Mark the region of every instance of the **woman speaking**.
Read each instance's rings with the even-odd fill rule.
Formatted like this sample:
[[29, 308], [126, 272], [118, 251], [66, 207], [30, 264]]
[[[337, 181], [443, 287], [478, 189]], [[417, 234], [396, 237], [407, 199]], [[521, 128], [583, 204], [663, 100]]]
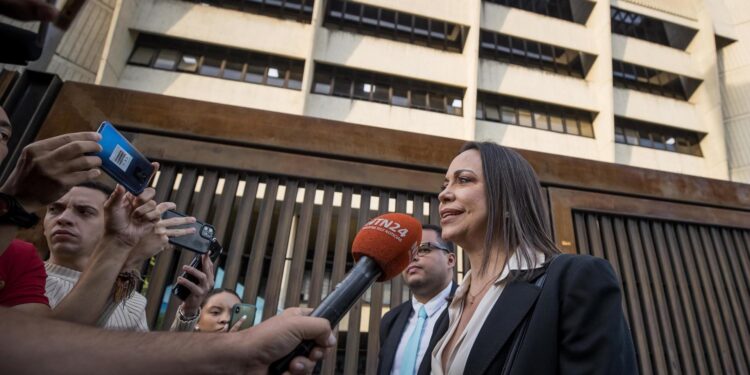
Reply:
[[633, 374], [638, 373], [632, 339], [622, 311], [619, 282], [607, 260], [587, 256], [560, 255], [545, 223], [546, 214], [537, 177], [526, 160], [510, 149], [491, 143], [471, 143], [465, 145], [449, 166], [439, 198], [441, 223], [444, 238], [459, 245], [468, 257], [471, 266], [449, 307], [450, 327], [432, 352], [432, 372], [439, 375], [484, 374]]

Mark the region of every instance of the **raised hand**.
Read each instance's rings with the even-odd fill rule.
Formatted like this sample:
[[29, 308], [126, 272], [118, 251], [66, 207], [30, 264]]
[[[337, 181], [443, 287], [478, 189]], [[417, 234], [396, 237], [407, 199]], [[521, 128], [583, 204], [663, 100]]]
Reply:
[[96, 142], [101, 138], [97, 132], [81, 132], [62, 135], [32, 143], [24, 147], [17, 164], [0, 191], [13, 196], [20, 202], [27, 211], [35, 211], [58, 199], [68, 191], [71, 187], [98, 177], [102, 173], [98, 168], [101, 164], [101, 158], [89, 154], [101, 151], [101, 146]]

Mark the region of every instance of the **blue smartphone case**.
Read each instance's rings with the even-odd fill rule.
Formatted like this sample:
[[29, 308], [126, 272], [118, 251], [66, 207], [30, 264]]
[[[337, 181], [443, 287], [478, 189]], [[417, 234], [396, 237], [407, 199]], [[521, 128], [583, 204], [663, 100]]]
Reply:
[[97, 132], [101, 134], [101, 139], [99, 143], [102, 147], [102, 151], [96, 154], [102, 159], [102, 164], [101, 168], [118, 183], [131, 193], [138, 195], [147, 187], [153, 173], [154, 169], [150, 162], [121, 135], [110, 122], [104, 121], [100, 126]]

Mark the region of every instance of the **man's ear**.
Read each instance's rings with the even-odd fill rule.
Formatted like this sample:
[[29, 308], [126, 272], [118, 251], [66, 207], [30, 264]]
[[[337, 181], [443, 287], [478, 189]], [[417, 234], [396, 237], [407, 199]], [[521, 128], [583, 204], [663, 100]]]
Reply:
[[456, 261], [457, 257], [455, 253], [448, 253], [447, 255], [448, 261], [448, 265], [451, 267], [455, 267], [456, 265]]

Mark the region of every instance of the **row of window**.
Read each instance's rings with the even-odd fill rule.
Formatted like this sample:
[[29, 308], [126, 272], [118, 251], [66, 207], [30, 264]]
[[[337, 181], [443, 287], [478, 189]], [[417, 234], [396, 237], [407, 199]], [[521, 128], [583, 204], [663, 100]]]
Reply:
[[594, 138], [592, 122], [594, 115], [590, 112], [582, 110], [519, 98], [483, 92], [479, 92], [477, 103], [477, 119], [522, 126]]
[[615, 117], [615, 142], [623, 144], [634, 145], [686, 154], [698, 156], [702, 156], [700, 145], [701, 134], [684, 130], [667, 127], [645, 122], [619, 117]]
[[483, 1], [520, 9], [569, 21], [574, 21], [570, 0], [485, 0]]
[[611, 29], [612, 33], [628, 36], [667, 46], [684, 50], [693, 38], [697, 31], [677, 24], [613, 7], [610, 8], [611, 22]]
[[581, 78], [585, 77], [586, 73], [582, 60], [584, 55], [582, 52], [524, 39], [482, 29], [480, 40], [480, 57], [493, 59], [499, 61], [523, 66], [536, 68], [555, 73]]
[[129, 59], [129, 64], [145, 66], [157, 69], [196, 74], [233, 80], [300, 90], [305, 61], [267, 54], [176, 39], [144, 34], [138, 36], [135, 48]]
[[642, 66], [625, 62], [618, 60], [613, 60], [613, 68], [614, 86], [624, 88], [632, 89], [640, 91], [681, 100], [685, 100], [689, 97], [688, 93], [682, 83], [680, 78], [689, 79], [676, 74]]
[[384, 103], [399, 106], [445, 113], [459, 116], [463, 116], [463, 105], [464, 89], [412, 79], [384, 75], [368, 71], [353, 69], [317, 63], [314, 78], [312, 92], [314, 93]]
[[193, 2], [246, 12], [260, 14], [285, 19], [290, 19], [305, 23], [310, 23], [311, 21], [314, 3], [315, 0], [186, 0]]
[[468, 27], [453, 23], [412, 14], [383, 8], [347, 0], [328, 0], [325, 21], [325, 25], [329, 27], [335, 27], [361, 33], [454, 52], [460, 53], [463, 48], [468, 31]]

